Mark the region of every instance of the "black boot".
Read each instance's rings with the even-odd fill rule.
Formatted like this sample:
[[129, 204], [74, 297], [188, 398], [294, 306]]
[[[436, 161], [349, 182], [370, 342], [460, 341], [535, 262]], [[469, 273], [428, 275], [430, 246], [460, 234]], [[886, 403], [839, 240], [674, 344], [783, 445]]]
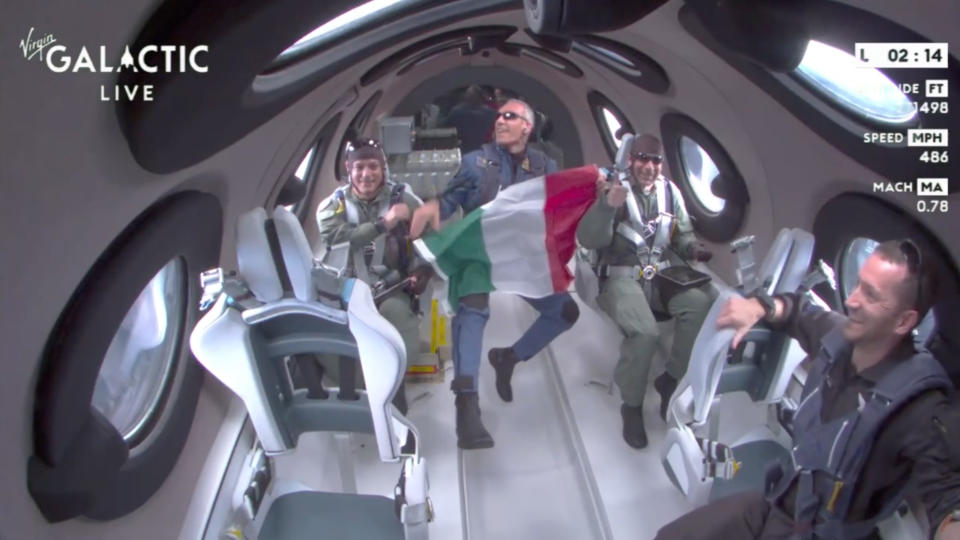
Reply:
[[510, 382], [514, 368], [520, 360], [511, 347], [509, 348], [491, 348], [488, 354], [488, 359], [495, 371], [496, 378], [495, 385], [498, 394], [504, 402], [511, 402], [513, 398], [512, 389]]
[[621, 408], [621, 413], [623, 420], [623, 437], [627, 444], [634, 448], [641, 449], [647, 447], [647, 439], [643, 424], [642, 407], [632, 407], [622, 403]]
[[661, 400], [660, 409], [660, 415], [663, 420], [666, 421], [666, 415], [670, 399], [678, 384], [678, 381], [668, 373], [664, 372], [654, 380], [654, 386], [656, 390], [660, 395]]
[[494, 444], [492, 437], [482, 424], [478, 398], [478, 393], [472, 389], [473, 378], [468, 376], [455, 377], [451, 387], [456, 394], [455, 404], [456, 408], [456, 432], [458, 440], [458, 447], [464, 449], [491, 448]]

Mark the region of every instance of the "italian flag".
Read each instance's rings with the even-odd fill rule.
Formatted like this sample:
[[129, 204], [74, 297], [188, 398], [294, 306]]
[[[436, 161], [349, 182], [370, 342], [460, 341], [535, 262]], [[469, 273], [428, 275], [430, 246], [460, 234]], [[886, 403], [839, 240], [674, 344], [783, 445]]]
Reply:
[[593, 165], [550, 174], [518, 183], [500, 191], [495, 199], [473, 211], [462, 219], [416, 241], [415, 246], [420, 253], [449, 284], [448, 299], [455, 310], [459, 298], [468, 294], [501, 291], [536, 298], [567, 290], [573, 278], [566, 266], [575, 250], [575, 234], [578, 223], [595, 198], [598, 169]]

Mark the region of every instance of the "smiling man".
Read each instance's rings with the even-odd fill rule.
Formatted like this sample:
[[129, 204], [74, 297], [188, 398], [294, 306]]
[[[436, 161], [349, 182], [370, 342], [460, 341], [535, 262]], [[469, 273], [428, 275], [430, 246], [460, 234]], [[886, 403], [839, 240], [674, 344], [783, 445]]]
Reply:
[[712, 296], [708, 285], [666, 286], [660, 279], [670, 272], [686, 267], [689, 260], [708, 262], [713, 255], [697, 240], [680, 189], [662, 174], [664, 160], [661, 141], [650, 133], [633, 137], [630, 149], [628, 187], [618, 183], [602, 183], [596, 201], [579, 224], [577, 237], [583, 247], [597, 251], [597, 264], [594, 270], [599, 279], [598, 306], [617, 324], [624, 337], [614, 375], [623, 402], [620, 409], [623, 423], [622, 436], [629, 446], [640, 449], [647, 446], [647, 438], [642, 411], [648, 377], [659, 342], [660, 335], [654, 311], [667, 314], [675, 320], [674, 338], [665, 371], [654, 380], [654, 388], [660, 395], [660, 416], [665, 419], [669, 400], [687, 367], [694, 342], [712, 302]]
[[[428, 222], [439, 229], [439, 220], [449, 218], [460, 207], [466, 214], [494, 199], [500, 190], [520, 182], [541, 177], [556, 171], [556, 163], [541, 152], [528, 147], [527, 143], [534, 126], [534, 113], [528, 103], [510, 98], [499, 108], [494, 126], [495, 143], [489, 143], [463, 157], [459, 171], [439, 198], [425, 203], [415, 211], [411, 221], [411, 237], [418, 237]], [[484, 328], [489, 317], [489, 293], [464, 291], [452, 321], [454, 376], [451, 386], [456, 395], [456, 430], [459, 447], [464, 449], [489, 448], [495, 443], [481, 421], [477, 390]], [[512, 347], [491, 349], [488, 358], [495, 370], [497, 394], [505, 401], [513, 401], [511, 379], [515, 365], [532, 357], [557, 336], [571, 327], [580, 315], [576, 303], [568, 293], [563, 292], [539, 298], [523, 298], [540, 313], [538, 318]]]
[[[346, 150], [346, 167], [349, 183], [339, 188], [326, 200], [318, 206], [317, 219], [321, 238], [329, 246], [349, 241], [351, 250], [351, 269], [355, 276], [370, 285], [376, 294], [397, 284], [397, 289], [380, 300], [378, 307], [381, 314], [396, 327], [404, 342], [408, 363], [420, 356], [420, 321], [416, 310], [417, 297], [423, 290], [432, 273], [431, 266], [421, 259], [412, 255], [404, 223], [409, 220], [412, 211], [421, 201], [412, 193], [405, 190], [405, 185], [392, 182], [387, 177], [385, 156], [378, 141], [370, 139], [350, 143]], [[407, 407], [404, 390], [401, 385], [394, 402], [402, 413], [406, 413]], [[407, 286], [398, 285], [406, 280]]]
[[911, 333], [936, 299], [936, 280], [914, 242], [889, 241], [878, 245], [859, 271], [859, 284], [845, 301], [849, 316], [820, 309], [799, 295], [731, 299], [717, 319], [718, 326], [736, 329], [733, 348], [754, 324], [764, 318], [797, 339], [812, 361], [798, 410], [794, 413], [792, 462], [768, 468], [765, 493], [756, 492], [730, 496], [700, 508], [663, 527], [657, 539], [808, 538], [855, 539], [872, 537], [876, 523], [894, 513], [906, 489], [913, 489], [925, 505], [935, 539], [960, 538], [960, 450], [957, 443], [960, 418], [947, 396], [952, 387], [941, 365], [926, 351], [915, 349]]

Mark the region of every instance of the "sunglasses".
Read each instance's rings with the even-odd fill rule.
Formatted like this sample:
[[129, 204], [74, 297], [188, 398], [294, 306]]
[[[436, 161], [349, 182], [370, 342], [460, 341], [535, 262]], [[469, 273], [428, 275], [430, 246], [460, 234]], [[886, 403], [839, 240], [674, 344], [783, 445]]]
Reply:
[[504, 112], [498, 112], [496, 118], [498, 119], [502, 117], [505, 120], [511, 120], [520, 118], [524, 118], [522, 116], [514, 112], [510, 111]]
[[921, 253], [918, 247], [913, 241], [907, 239], [900, 242], [899, 249], [906, 260], [908, 270], [910, 274], [916, 276], [917, 282], [917, 290], [914, 304], [914, 308], [918, 308], [922, 298], [922, 281], [920, 271], [922, 262]]
[[365, 147], [370, 147], [380, 149], [382, 149], [382, 146], [380, 142], [374, 139], [363, 139], [361, 140], [351, 141], [347, 143], [346, 148], [346, 152], [352, 152]]
[[633, 159], [638, 160], [642, 162], [651, 162], [656, 165], [661, 164], [663, 160], [663, 156], [659, 154], [650, 154], [641, 152], [632, 154]]

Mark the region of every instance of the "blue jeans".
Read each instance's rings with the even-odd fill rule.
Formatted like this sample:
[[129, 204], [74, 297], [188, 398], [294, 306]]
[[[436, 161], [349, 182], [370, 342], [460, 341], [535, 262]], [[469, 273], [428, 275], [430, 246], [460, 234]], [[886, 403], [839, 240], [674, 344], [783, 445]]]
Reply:
[[[452, 354], [456, 377], [465, 376], [471, 377], [473, 381], [473, 391], [477, 391], [479, 370], [481, 359], [483, 334], [489, 315], [489, 294], [472, 294], [460, 299], [458, 309], [452, 321], [453, 347]], [[557, 336], [571, 327], [577, 318], [578, 312], [575, 302], [568, 293], [564, 292], [540, 298], [522, 298], [541, 314], [534, 323], [512, 347], [515, 354], [523, 361], [531, 358], [547, 345]]]

